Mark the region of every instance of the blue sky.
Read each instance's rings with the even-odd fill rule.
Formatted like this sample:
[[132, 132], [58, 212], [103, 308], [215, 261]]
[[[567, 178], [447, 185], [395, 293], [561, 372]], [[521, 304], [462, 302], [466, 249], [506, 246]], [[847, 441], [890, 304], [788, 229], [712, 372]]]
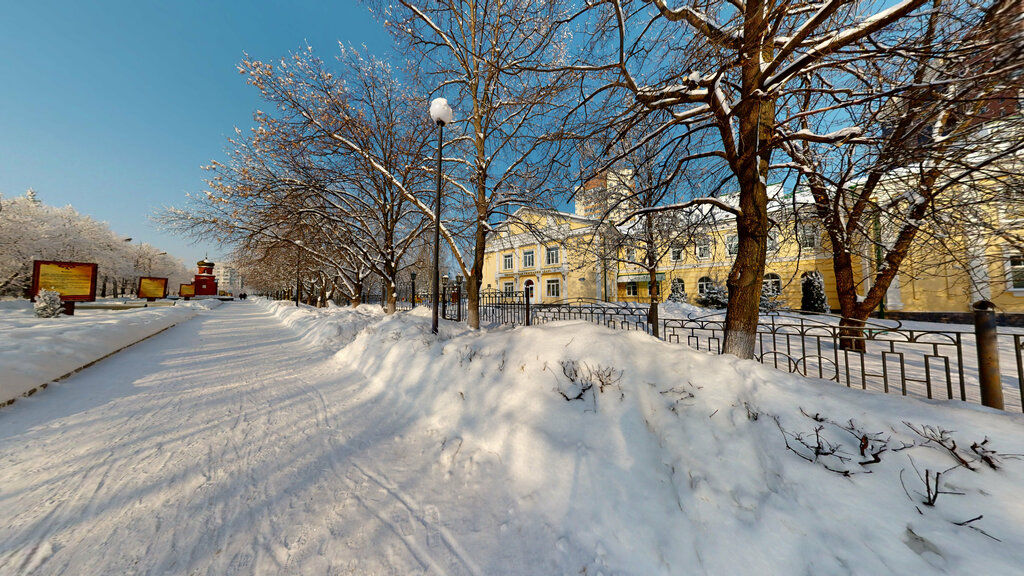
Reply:
[[326, 60], [336, 54], [338, 42], [368, 46], [376, 55], [385, 56], [391, 40], [362, 4], [354, 0], [272, 2], [263, 0], [242, 2], [192, 1], [157, 2], [150, 0], [112, 1], [31, 0], [6, 2], [0, 12], [0, 194], [7, 198], [20, 195], [31, 186], [45, 204], [74, 206], [78, 211], [108, 223], [115, 232], [156, 246], [191, 263], [207, 255], [217, 260], [222, 252], [215, 244], [192, 244], [191, 240], [159, 232], [148, 218], [163, 206], [184, 204], [185, 193], [204, 191], [206, 173], [199, 167], [223, 156], [227, 138], [237, 126], [245, 131], [251, 124], [251, 113], [261, 106], [257, 93], [235, 69], [245, 52], [261, 60], [278, 59], [309, 44]]

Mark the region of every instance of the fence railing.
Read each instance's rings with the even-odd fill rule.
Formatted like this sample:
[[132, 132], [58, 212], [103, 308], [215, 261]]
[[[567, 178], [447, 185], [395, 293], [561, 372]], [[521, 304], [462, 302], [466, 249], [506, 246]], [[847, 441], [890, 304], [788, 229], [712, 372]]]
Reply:
[[[827, 315], [806, 316], [799, 313], [777, 312], [762, 315], [756, 334], [754, 358], [763, 363], [788, 372], [835, 381], [848, 387], [929, 398], [981, 402], [976, 334], [973, 330], [952, 328], [937, 330], [907, 327], [895, 320], [869, 320], [860, 328], [840, 327], [840, 317]], [[481, 322], [519, 325], [539, 324], [552, 321], [577, 319], [612, 328], [656, 333], [648, 321], [646, 305], [579, 300], [552, 304], [530, 304], [524, 293], [492, 291], [481, 296]], [[664, 341], [686, 344], [698, 350], [721, 353], [725, 335], [724, 313], [700, 317], [658, 319], [656, 335]], [[999, 336], [1000, 380], [1006, 410], [1024, 411], [1024, 334], [1003, 334]]]

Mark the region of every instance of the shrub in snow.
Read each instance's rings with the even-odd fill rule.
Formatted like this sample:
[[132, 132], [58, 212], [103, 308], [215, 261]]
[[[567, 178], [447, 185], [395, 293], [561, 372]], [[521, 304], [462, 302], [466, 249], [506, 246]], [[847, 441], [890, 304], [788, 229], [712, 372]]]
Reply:
[[59, 292], [45, 289], [41, 289], [36, 297], [34, 305], [35, 315], [42, 318], [51, 318], [56, 317], [63, 313], [63, 307]]
[[685, 303], [689, 300], [685, 290], [685, 285], [682, 279], [677, 278], [672, 280], [670, 293], [667, 299], [670, 302]]
[[784, 301], [780, 298], [781, 293], [771, 288], [766, 287], [762, 289], [759, 305], [759, 312], [774, 312], [784, 308]]
[[711, 286], [707, 287], [704, 293], [698, 296], [695, 303], [702, 307], [718, 309], [726, 308], [728, 304], [728, 294], [726, 286], [716, 281]]
[[821, 274], [816, 271], [804, 273], [801, 280], [802, 290], [801, 310], [810, 312], [825, 313], [830, 312], [829, 304], [825, 293], [824, 280]]

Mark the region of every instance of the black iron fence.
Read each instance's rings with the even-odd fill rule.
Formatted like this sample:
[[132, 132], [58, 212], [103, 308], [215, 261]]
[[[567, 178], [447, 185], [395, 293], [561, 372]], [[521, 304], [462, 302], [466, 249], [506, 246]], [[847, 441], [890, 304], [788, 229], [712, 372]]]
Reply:
[[[870, 321], [858, 329], [840, 328], [840, 317], [825, 315], [806, 316], [792, 311], [763, 314], [756, 335], [754, 358], [761, 362], [791, 373], [832, 380], [849, 387], [935, 399], [955, 399], [976, 403], [982, 401], [977, 336], [970, 328], [929, 329], [907, 326], [896, 320]], [[486, 291], [480, 295], [480, 322], [519, 325], [528, 325], [560, 320], [582, 320], [610, 328], [655, 333], [648, 319], [648, 305], [579, 300], [568, 302], [531, 304], [525, 292]], [[720, 353], [724, 342], [724, 313], [700, 317], [658, 319], [656, 335], [664, 341], [686, 344], [698, 350]], [[1024, 334], [1006, 333], [998, 336], [999, 378], [1006, 410], [1023, 411], [1024, 406]]]

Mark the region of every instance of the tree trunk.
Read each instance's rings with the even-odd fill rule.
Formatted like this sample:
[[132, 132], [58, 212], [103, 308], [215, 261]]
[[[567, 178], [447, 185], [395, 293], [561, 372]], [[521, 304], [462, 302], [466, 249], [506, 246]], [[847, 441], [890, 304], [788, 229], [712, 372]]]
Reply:
[[479, 224], [476, 229], [473, 259], [473, 265], [467, 277], [467, 325], [472, 329], [479, 329], [480, 325], [479, 306], [479, 293], [482, 282], [482, 266], [484, 259], [486, 236], [486, 229]]
[[390, 280], [385, 280], [385, 295], [384, 310], [386, 314], [394, 314], [397, 309], [397, 296], [393, 284]]
[[844, 316], [840, 321], [839, 340], [840, 349], [849, 351], [862, 352], [866, 351], [866, 333], [864, 329], [866, 318], [853, 318]]

